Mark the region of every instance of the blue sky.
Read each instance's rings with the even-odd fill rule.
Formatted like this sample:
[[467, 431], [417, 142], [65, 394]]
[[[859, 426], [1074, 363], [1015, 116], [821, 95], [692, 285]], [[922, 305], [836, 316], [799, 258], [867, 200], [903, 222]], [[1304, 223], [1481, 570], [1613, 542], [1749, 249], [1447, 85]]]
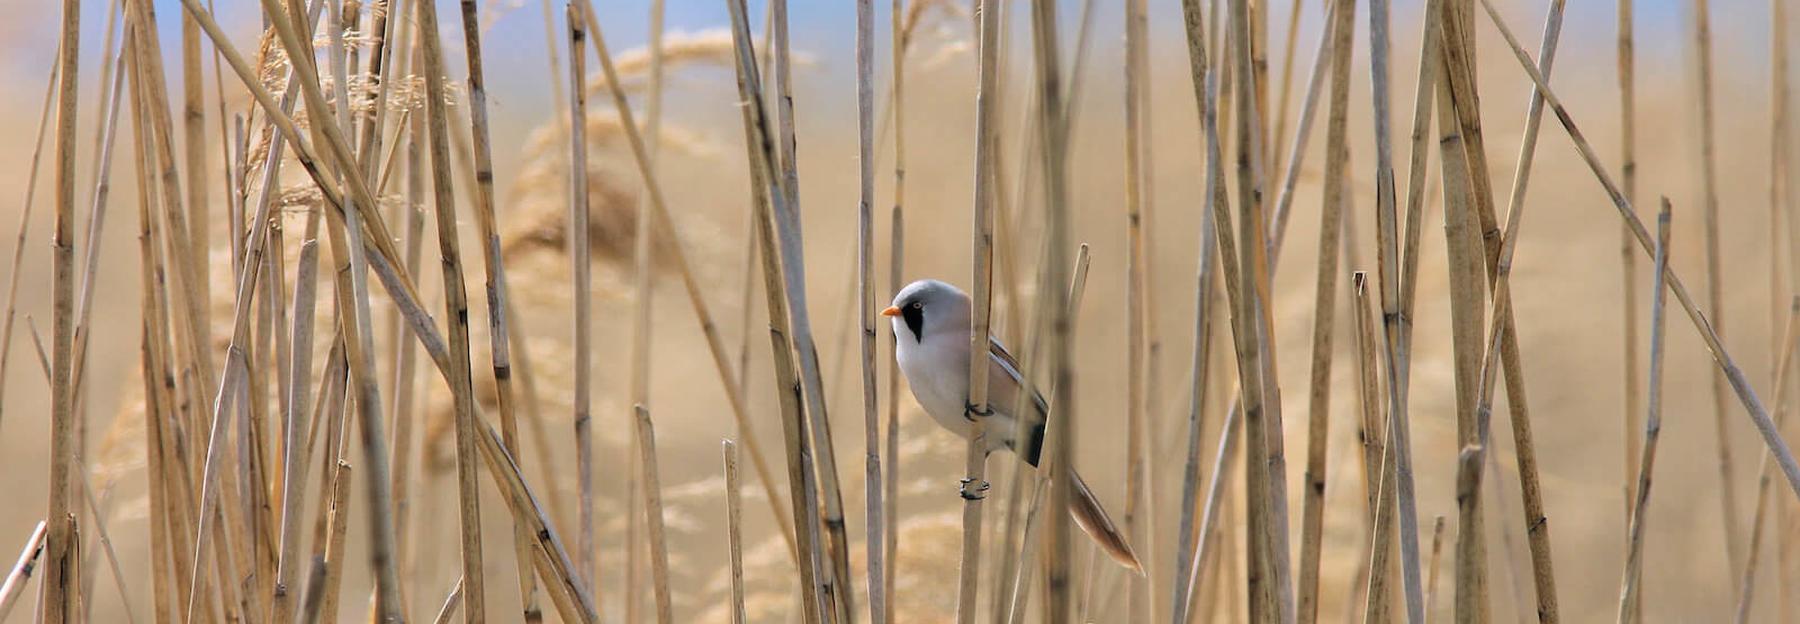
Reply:
[[[6, 54], [0, 56], [0, 70], [12, 78], [40, 77], [55, 44], [58, 2], [43, 0], [0, 0], [10, 25], [0, 25]], [[495, 68], [541, 67], [544, 42], [540, 0], [483, 0], [483, 10], [490, 14], [505, 9], [486, 39]], [[811, 50], [822, 58], [824, 71], [849, 71], [845, 63], [829, 63], [830, 58], [851, 50], [854, 4], [848, 0], [794, 0], [790, 5], [793, 38], [797, 49]], [[1640, 56], [1644, 64], [1678, 61], [1684, 41], [1680, 33], [1688, 2], [1677, 0], [1641, 0], [1636, 4]], [[1714, 2], [1713, 13], [1721, 60], [1740, 48], [1753, 59], [1766, 55], [1766, 2]], [[1570, 2], [1565, 43], [1610, 55], [1615, 7], [1614, 2]], [[648, 0], [604, 1], [595, 2], [611, 45], [618, 50], [643, 44]], [[667, 3], [669, 29], [695, 30], [725, 26], [726, 16], [723, 1], [679, 0]], [[1177, 0], [1152, 0], [1153, 38], [1160, 42], [1159, 53], [1174, 53], [1180, 40]], [[84, 66], [96, 60], [94, 51], [103, 31], [106, 0], [84, 1]], [[220, 18], [233, 33], [248, 33], [258, 3], [251, 0], [213, 0], [220, 8]], [[167, 48], [174, 38], [181, 6], [178, 0], [156, 0]], [[1536, 30], [1541, 2], [1512, 2], [1508, 13], [1529, 21], [1516, 21], [1514, 27], [1523, 32]], [[1394, 7], [1397, 40], [1408, 36], [1420, 0], [1397, 0]], [[1118, 30], [1117, 0], [1098, 0], [1096, 29], [1103, 37]], [[456, 3], [440, 0], [442, 19], [448, 33], [456, 26]], [[886, 31], [888, 0], [876, 0], [878, 34]], [[1272, 34], [1279, 35], [1288, 2], [1275, 0], [1277, 23], [1271, 25]], [[1062, 0], [1064, 23], [1071, 24], [1080, 2]], [[562, 2], [553, 1], [553, 9], [560, 17]], [[753, 14], [760, 15], [760, 2], [752, 2]]]

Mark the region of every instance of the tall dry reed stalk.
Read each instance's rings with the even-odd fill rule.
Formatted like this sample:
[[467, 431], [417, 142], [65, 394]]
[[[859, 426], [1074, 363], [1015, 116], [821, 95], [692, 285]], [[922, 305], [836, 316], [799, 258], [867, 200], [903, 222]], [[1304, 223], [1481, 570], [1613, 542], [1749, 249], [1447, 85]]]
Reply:
[[[801, 410], [800, 383], [788, 337], [790, 333], [786, 323], [789, 302], [781, 267], [784, 257], [777, 254], [775, 224], [777, 214], [790, 209], [775, 164], [778, 159], [764, 106], [762, 81], [750, 34], [743, 0], [726, 0], [731, 15], [736, 73], [752, 182], [751, 194], [770, 326], [770, 335], [788, 468], [802, 597], [801, 620], [807, 624], [823, 622], [831, 604], [831, 580], [823, 560], [819, 501], [811, 447], [804, 431]], [[771, 204], [782, 204], [781, 211]]]
[[76, 465], [75, 412], [71, 361], [74, 324], [74, 225], [76, 162], [76, 126], [78, 110], [78, 69], [80, 46], [80, 1], [64, 0], [59, 55], [60, 62], [57, 115], [54, 206], [55, 217], [52, 235], [53, 261], [53, 347], [51, 436], [47, 528], [44, 538], [43, 620], [54, 624], [85, 619], [79, 600], [80, 557], [76, 544], [78, 511], [71, 511]]
[[1327, 487], [1326, 460], [1329, 425], [1330, 390], [1339, 259], [1344, 205], [1347, 201], [1349, 162], [1348, 133], [1350, 74], [1355, 8], [1354, 2], [1342, 2], [1333, 9], [1331, 71], [1332, 84], [1327, 133], [1325, 188], [1321, 216], [1312, 340], [1307, 457], [1303, 491], [1302, 532], [1295, 621], [1307, 624], [1317, 622], [1320, 590], [1319, 565], [1323, 547], [1324, 501]]
[[979, 84], [976, 97], [975, 161], [972, 233], [973, 268], [971, 296], [973, 300], [968, 371], [968, 406], [970, 425], [965, 458], [965, 475], [962, 481], [962, 542], [959, 569], [957, 623], [974, 624], [981, 565], [981, 535], [984, 501], [987, 493], [986, 466], [988, 429], [985, 416], [989, 414], [990, 326], [992, 303], [992, 269], [994, 222], [992, 215], [996, 182], [994, 151], [998, 142], [998, 99], [1000, 10], [996, 1], [983, 0], [976, 9], [979, 26]]

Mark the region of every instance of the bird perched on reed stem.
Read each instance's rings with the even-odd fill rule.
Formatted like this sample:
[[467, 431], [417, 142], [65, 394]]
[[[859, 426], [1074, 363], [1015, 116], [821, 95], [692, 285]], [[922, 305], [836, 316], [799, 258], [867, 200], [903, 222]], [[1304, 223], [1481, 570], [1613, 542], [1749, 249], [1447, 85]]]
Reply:
[[[902, 289], [881, 315], [890, 317], [896, 339], [896, 359], [916, 400], [938, 424], [967, 439], [971, 434], [971, 423], [977, 418], [985, 419], [989, 451], [1009, 449], [1030, 465], [1038, 468], [1050, 407], [1041, 394], [1031, 391], [1028, 406], [1018, 406], [1022, 376], [1017, 360], [996, 340], [989, 337], [989, 405], [986, 413], [977, 414], [967, 402], [970, 354], [971, 300], [964, 292], [945, 282], [927, 279], [913, 282]], [[1142, 566], [1122, 532], [1116, 528], [1086, 483], [1071, 469], [1072, 491], [1068, 510], [1074, 520], [1108, 556], [1121, 565], [1142, 574]], [[964, 482], [963, 496], [973, 495]]]

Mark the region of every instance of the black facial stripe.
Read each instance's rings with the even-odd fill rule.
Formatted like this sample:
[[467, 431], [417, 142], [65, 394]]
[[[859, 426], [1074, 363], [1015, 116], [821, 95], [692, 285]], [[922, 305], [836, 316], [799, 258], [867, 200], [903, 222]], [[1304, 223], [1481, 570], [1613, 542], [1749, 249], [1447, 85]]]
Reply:
[[923, 312], [921, 308], [913, 304], [902, 305], [902, 316], [905, 323], [915, 337], [915, 342], [922, 342], [923, 334]]

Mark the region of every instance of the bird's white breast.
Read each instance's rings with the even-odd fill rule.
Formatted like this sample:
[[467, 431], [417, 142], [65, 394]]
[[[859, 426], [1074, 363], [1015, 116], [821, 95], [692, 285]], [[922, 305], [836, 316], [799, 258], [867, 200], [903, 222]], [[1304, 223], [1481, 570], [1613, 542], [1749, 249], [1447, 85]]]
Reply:
[[967, 393], [968, 350], [967, 336], [944, 333], [926, 336], [923, 341], [916, 340], [900, 318], [893, 319], [897, 340], [896, 358], [916, 400], [935, 421], [961, 436], [968, 436], [968, 423], [963, 414]]

